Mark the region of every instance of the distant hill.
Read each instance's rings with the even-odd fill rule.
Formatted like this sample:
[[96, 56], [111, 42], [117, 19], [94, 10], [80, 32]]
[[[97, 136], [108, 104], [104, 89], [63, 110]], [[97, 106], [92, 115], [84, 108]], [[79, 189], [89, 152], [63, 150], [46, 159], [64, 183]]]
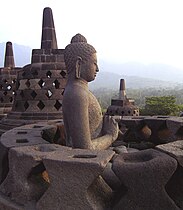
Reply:
[[132, 88], [134, 89], [139, 88], [173, 88], [177, 86], [179, 84], [172, 82], [164, 81], [147, 78], [134, 76], [130, 76], [117, 74], [109, 72], [99, 72], [95, 80], [89, 84], [89, 86], [91, 90], [95, 90], [101, 88], [115, 89], [119, 89], [120, 79], [125, 79], [126, 88]]
[[[31, 62], [31, 56], [32, 50], [31, 48], [27, 46], [21, 45], [14, 43], [12, 43], [13, 47], [13, 50], [15, 62], [15, 66], [18, 67], [22, 67]], [[0, 67], [3, 67], [4, 65], [4, 60], [6, 44], [5, 42], [1, 43], [0, 44]]]
[[158, 80], [175, 82], [179, 83], [183, 83], [183, 69], [181, 69], [171, 66], [163, 64], [156, 64], [156, 63], [148, 65], [145, 65], [141, 63], [136, 62], [120, 63], [115, 63], [104, 60], [100, 60], [99, 63], [100, 66], [99, 66], [102, 71], [105, 71], [120, 74], [118, 75], [136, 76], [140, 77], [153, 79]]

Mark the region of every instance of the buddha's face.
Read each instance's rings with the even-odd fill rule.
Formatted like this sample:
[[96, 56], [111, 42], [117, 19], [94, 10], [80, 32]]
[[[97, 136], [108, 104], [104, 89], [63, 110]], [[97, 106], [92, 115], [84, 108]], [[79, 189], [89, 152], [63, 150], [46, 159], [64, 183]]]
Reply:
[[95, 52], [94, 54], [92, 54], [90, 58], [86, 60], [84, 60], [81, 62], [80, 69], [80, 77], [86, 81], [89, 82], [94, 80], [96, 76], [97, 72], [99, 72], [98, 66], [97, 63], [97, 57]]

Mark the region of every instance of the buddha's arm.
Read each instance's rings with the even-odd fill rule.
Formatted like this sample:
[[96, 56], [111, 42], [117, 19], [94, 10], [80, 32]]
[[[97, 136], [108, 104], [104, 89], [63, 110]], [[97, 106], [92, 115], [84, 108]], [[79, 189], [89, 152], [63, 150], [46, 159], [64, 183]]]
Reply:
[[89, 126], [88, 107], [88, 95], [83, 91], [76, 87], [73, 91], [68, 94], [64, 97], [65, 102], [64, 107], [64, 115], [67, 116], [67, 125], [69, 129], [66, 129], [70, 132], [66, 135], [70, 137], [72, 141], [72, 145], [74, 148], [78, 148], [91, 149], [91, 138]]

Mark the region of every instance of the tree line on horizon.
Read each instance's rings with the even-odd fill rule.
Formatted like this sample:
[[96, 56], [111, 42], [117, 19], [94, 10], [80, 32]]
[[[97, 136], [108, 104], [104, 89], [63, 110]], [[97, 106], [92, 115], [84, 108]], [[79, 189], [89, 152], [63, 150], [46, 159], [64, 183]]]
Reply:
[[[128, 89], [126, 90], [127, 98], [130, 98], [135, 100], [135, 104], [139, 107], [140, 111], [140, 115], [166, 115], [179, 116], [182, 111], [183, 113], [183, 98], [182, 91], [183, 93], [183, 88], [171, 89], [159, 88], [161, 89], [151, 88], [146, 88], [142, 89]], [[98, 89], [93, 91], [94, 96], [95, 95], [99, 102], [102, 108], [102, 110], [106, 110], [111, 103], [111, 99], [117, 99], [118, 97], [118, 90], [111, 90], [103, 88], [104, 89]]]

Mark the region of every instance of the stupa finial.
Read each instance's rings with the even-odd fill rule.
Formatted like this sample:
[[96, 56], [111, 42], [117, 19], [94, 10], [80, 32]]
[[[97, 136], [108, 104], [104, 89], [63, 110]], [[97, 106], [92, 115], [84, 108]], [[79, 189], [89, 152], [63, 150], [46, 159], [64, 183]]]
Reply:
[[54, 23], [53, 16], [51, 8], [47, 7], [45, 8], [44, 8], [43, 12], [42, 29], [42, 34], [41, 45], [41, 49], [57, 49], [57, 42], [55, 28]]
[[4, 67], [9, 67], [14, 68], [15, 66], [14, 58], [12, 44], [9, 40], [6, 44], [5, 58], [4, 61]]
[[125, 100], [126, 98], [125, 84], [125, 80], [124, 79], [120, 79], [120, 84], [119, 97], [120, 100]]

